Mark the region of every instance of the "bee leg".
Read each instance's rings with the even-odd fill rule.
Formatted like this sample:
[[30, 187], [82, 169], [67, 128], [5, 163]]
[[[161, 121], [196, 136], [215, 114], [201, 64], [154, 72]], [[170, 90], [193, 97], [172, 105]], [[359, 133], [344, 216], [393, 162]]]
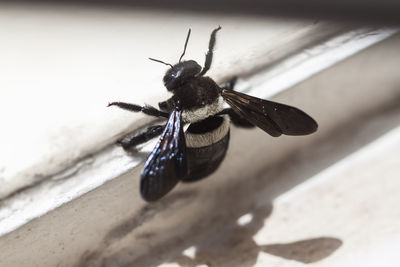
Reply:
[[229, 115], [231, 121], [235, 126], [245, 128], [251, 128], [255, 127], [254, 125], [244, 118], [238, 114], [231, 108], [226, 108], [217, 114], [215, 115], [222, 115], [226, 114]]
[[152, 106], [149, 105], [141, 106], [134, 104], [127, 103], [121, 102], [112, 102], [108, 104], [108, 108], [110, 106], [116, 106], [122, 109], [134, 112], [142, 112], [146, 114], [147, 115], [158, 117], [170, 118], [169, 117], [169, 113], [161, 111]]
[[222, 89], [230, 90], [234, 90], [233, 89], [236, 83], [237, 79], [236, 75], [235, 77], [232, 78], [228, 81], [222, 86]]
[[170, 103], [172, 101], [167, 100], [165, 101], [159, 102], [158, 105], [160, 110], [164, 112], [170, 112], [173, 108]]
[[156, 137], [162, 133], [165, 127], [165, 125], [156, 125], [154, 126], [148, 127], [146, 130], [138, 133], [138, 132], [125, 136], [125, 137], [117, 142], [119, 144], [123, 147], [124, 150], [129, 150], [150, 140]]
[[202, 76], [208, 71], [211, 65], [213, 56], [213, 50], [215, 45], [216, 39], [216, 33], [221, 29], [220, 25], [219, 27], [213, 30], [210, 37], [209, 44], [208, 52], [207, 52], [204, 66], [202, 70], [199, 75]]

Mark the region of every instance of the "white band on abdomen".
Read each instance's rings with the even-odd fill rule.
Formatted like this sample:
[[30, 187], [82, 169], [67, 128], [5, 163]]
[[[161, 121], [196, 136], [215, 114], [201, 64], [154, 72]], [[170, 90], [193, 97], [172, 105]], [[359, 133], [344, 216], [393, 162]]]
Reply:
[[216, 100], [212, 103], [203, 107], [191, 110], [184, 110], [182, 113], [182, 118], [185, 123], [192, 123], [200, 121], [205, 119], [210, 116], [212, 116], [220, 112], [223, 108], [224, 102], [221, 96], [219, 96], [217, 100]]
[[212, 131], [204, 133], [198, 134], [191, 133], [189, 132], [185, 132], [186, 146], [189, 147], [204, 147], [218, 142], [219, 141], [228, 134], [229, 131], [230, 121], [229, 117], [227, 115], [223, 115], [223, 121], [221, 125], [217, 128]]

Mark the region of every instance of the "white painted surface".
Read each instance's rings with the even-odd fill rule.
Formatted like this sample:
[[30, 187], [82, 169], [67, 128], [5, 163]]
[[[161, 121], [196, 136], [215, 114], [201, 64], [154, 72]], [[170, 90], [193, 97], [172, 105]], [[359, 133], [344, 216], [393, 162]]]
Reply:
[[[137, 166], [142, 162], [144, 155], [128, 155], [118, 147], [112, 146], [104, 149], [94, 155], [90, 154], [71, 167], [47, 177], [50, 181], [24, 191], [13, 197], [3, 200], [3, 206], [0, 210], [0, 234], [5, 234], [38, 217], [78, 197]], [[263, 98], [267, 98], [279, 92], [286, 90], [289, 85], [293, 85], [292, 80], [298, 82], [332, 65], [361, 50], [394, 34], [396, 30], [390, 29], [374, 30], [362, 29], [357, 31], [347, 32], [341, 35], [316, 46], [308, 48], [306, 52], [302, 52], [286, 59], [280, 64], [276, 64], [273, 69], [268, 69], [249, 79], [239, 80], [238, 89]], [[12, 183], [5, 182], [3, 190], [15, 186], [29, 185], [30, 180], [23, 176], [16, 176], [17, 180]], [[26, 166], [21, 161], [21, 167], [27, 168], [27, 175], [33, 179], [38, 179], [36, 173], [37, 169]], [[38, 153], [53, 153], [57, 156], [63, 151], [48, 151], [44, 150]], [[86, 121], [87, 118], [83, 117], [76, 121], [82, 123], [86, 122], [91, 126], [91, 122]], [[51, 171], [54, 166], [41, 163]], [[150, 151], [155, 144], [151, 143], [145, 151]], [[60, 128], [60, 135], [65, 134]], [[46, 141], [52, 144], [52, 139]], [[72, 130], [78, 131], [80, 127]], [[86, 112], [82, 110], [83, 115]], [[34, 158], [37, 160], [42, 158]]]
[[192, 34], [185, 57], [203, 63], [210, 33], [218, 24], [224, 27], [219, 33], [214, 62], [209, 74], [218, 81], [237, 74], [250, 73], [302, 48], [342, 31], [345, 27], [324, 23], [210, 15], [182, 14], [141, 10], [105, 9], [92, 9], [87, 7], [4, 4], [0, 5], [0, 59], [0, 97], [2, 101], [0, 108], [0, 119], [3, 125], [0, 142], [0, 199], [20, 189], [50, 178], [57, 173], [74, 164], [76, 160], [96, 151], [115, 141], [122, 133], [145, 124], [149, 119], [140, 114], [131, 114], [125, 111], [104, 108], [108, 102], [118, 100], [142, 104], [147, 103], [155, 105], [168, 96], [161, 82], [166, 66], [147, 60], [150, 56], [174, 63], [181, 53], [188, 27], [192, 27]]
[[[397, 255], [384, 251], [388, 247], [396, 249], [397, 240], [382, 241], [384, 237], [398, 235], [399, 231], [395, 223], [398, 218], [390, 207], [399, 195], [391, 192], [398, 189], [397, 175], [398, 163], [385, 159], [385, 155], [397, 157], [396, 147], [390, 146], [395, 150], [373, 150], [377, 158], [366, 157], [367, 161], [358, 162], [337, 174], [350, 175], [346, 177], [336, 176], [341, 183], [312, 183], [301, 195], [296, 187], [324, 173], [324, 169], [334, 165], [399, 125], [400, 111], [398, 107], [399, 83], [396, 67], [399, 63], [397, 50], [400, 40], [398, 36], [362, 52], [314, 76], [310, 79], [279, 95], [274, 99], [301, 107], [314, 116], [320, 124], [319, 133], [305, 138], [296, 137], [270, 138], [261, 131], [232, 130], [232, 141], [225, 161], [216, 174], [198, 183], [181, 185], [164, 199], [150, 206], [145, 204], [138, 195], [138, 168], [97, 188], [0, 238], [0, 266], [151, 266], [170, 262], [177, 266], [192, 266], [197, 264], [243, 266], [266, 263], [273, 265], [299, 266], [301, 261], [314, 261], [313, 265], [329, 266], [336, 262], [350, 264], [354, 255], [365, 255], [366, 244], [377, 244], [367, 249], [372, 261], [385, 254], [392, 263]], [[367, 176], [369, 183], [363, 183], [365, 176], [358, 176], [360, 166], [366, 168], [364, 173], [374, 175], [382, 169], [394, 169], [383, 178], [377, 179]], [[360, 204], [364, 200], [378, 208], [371, 210]], [[285, 200], [294, 198], [304, 205]], [[382, 237], [374, 235], [375, 231], [381, 233]], [[372, 191], [377, 188], [381, 191], [377, 194]], [[360, 257], [356, 265], [366, 258]], [[372, 217], [367, 225], [366, 217]], [[181, 256], [184, 251], [190, 256]], [[377, 163], [373, 166], [369, 160]], [[377, 182], [383, 180], [383, 186]]]
[[[147, 54], [172, 62], [176, 56], [169, 52], [181, 46], [187, 27], [181, 20], [189, 20], [188, 16], [170, 18], [169, 14], [155, 14], [163, 21], [163, 28], [140, 12], [65, 9], [61, 10], [21, 9], [11, 7], [1, 11], [5, 27], [0, 29], [9, 42], [1, 45], [9, 64], [0, 63], [1, 70], [6, 74], [0, 81], [7, 91], [2, 91], [6, 100], [18, 100], [19, 106], [11, 105], [12, 101], [6, 101], [1, 114], [10, 127], [6, 127], [3, 159], [8, 163], [20, 158], [21, 165], [15, 164], [3, 170], [3, 195], [44, 177], [48, 180], [3, 202], [1, 233], [12, 231], [0, 238], [0, 266], [142, 266], [173, 262], [174, 266], [210, 265], [249, 266], [254, 265], [299, 266], [301, 261], [314, 261], [316, 266], [369, 266], [384, 256], [387, 266], [396, 266], [399, 230], [396, 224], [400, 215], [391, 209], [398, 201], [398, 156], [398, 129], [360, 152], [354, 152], [399, 124], [399, 111], [393, 106], [400, 92], [398, 76], [398, 36], [346, 60], [278, 95], [274, 99], [300, 107], [315, 116], [320, 125], [318, 134], [303, 138], [270, 138], [260, 131], [233, 130], [228, 157], [218, 173], [200, 183], [180, 186], [164, 200], [149, 207], [139, 198], [137, 178], [140, 172], [139, 168], [120, 176], [143, 159], [143, 155], [131, 159], [118, 148], [110, 147], [83, 160], [79, 166], [55, 175], [31, 176], [41, 169], [53, 171], [69, 165], [72, 160], [112, 141], [130, 122], [135, 128], [145, 123], [139, 116], [117, 111], [111, 112], [96, 105], [106, 103], [112, 98], [135, 102], [150, 100], [156, 102], [166, 96], [160, 84], [163, 68], [146, 60]], [[189, 16], [193, 32], [200, 32], [187, 55], [201, 62], [210, 30], [217, 24], [224, 25], [225, 34], [219, 40], [213, 77], [220, 79], [236, 73], [251, 73], [254, 68], [265, 66], [284, 56], [340, 30], [331, 25], [257, 20], [209, 17], [205, 18]], [[146, 38], [142, 31], [161, 32], [155, 44], [141, 43], [141, 50], [130, 49]], [[132, 94], [130, 86], [138, 84], [136, 73], [140, 73], [140, 83], [146, 90]], [[19, 135], [22, 129], [35, 129], [25, 140]], [[249, 46], [233, 41], [239, 33]], [[31, 74], [20, 77], [21, 67]], [[41, 46], [48, 40], [54, 50]], [[26, 29], [39, 31], [35, 34], [23, 33]], [[38, 125], [34, 118], [39, 116], [44, 122]], [[161, 35], [171, 28], [167, 40]], [[24, 117], [27, 124], [17, 124]], [[52, 106], [61, 109], [48, 112]], [[226, 51], [220, 47], [227, 43]]]
[[[400, 262], [400, 228], [397, 223], [400, 219], [400, 212], [398, 208], [400, 183], [399, 175], [400, 161], [400, 126], [375, 141], [318, 173], [305, 182], [276, 198], [274, 202], [274, 211], [266, 221], [264, 226], [253, 238], [259, 246], [278, 243], [286, 244], [300, 240], [306, 240], [312, 237], [328, 236], [340, 240], [342, 244], [332, 256], [315, 265], [320, 266], [398, 266]], [[266, 254], [258, 261], [256, 266], [296, 266], [293, 262], [282, 260], [283, 255], [270, 255], [267, 249]], [[315, 251], [308, 251], [311, 255], [304, 255], [312, 258], [321, 248], [315, 247]], [[277, 263], [277, 256], [282, 258]]]

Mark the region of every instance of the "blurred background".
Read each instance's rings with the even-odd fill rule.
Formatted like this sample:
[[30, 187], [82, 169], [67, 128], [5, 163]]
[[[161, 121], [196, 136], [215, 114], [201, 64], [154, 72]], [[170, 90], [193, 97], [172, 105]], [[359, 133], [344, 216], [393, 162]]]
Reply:
[[[0, 264], [6, 266], [140, 266], [170, 265], [175, 266], [297, 266], [304, 263], [314, 263], [319, 266], [373, 266], [377, 265], [396, 266], [400, 261], [396, 252], [400, 247], [400, 230], [397, 225], [400, 213], [396, 207], [399, 200], [400, 142], [399, 124], [400, 116], [399, 36], [398, 32], [400, 4], [396, 1], [252, 1], [176, 1], [5, 1], [0, 4], [0, 120], [2, 124], [0, 149]], [[185, 57], [203, 64], [211, 31], [219, 25], [223, 28], [218, 34], [213, 64], [208, 75], [221, 84], [234, 76], [239, 77], [237, 90], [299, 107], [315, 118], [321, 127], [313, 136], [272, 138], [259, 130], [248, 131], [232, 128], [228, 157], [216, 174], [200, 183], [179, 186], [174, 194], [155, 205], [146, 205], [138, 195], [138, 181], [143, 162], [153, 143], [136, 154], [128, 155], [114, 144], [116, 140], [153, 122], [152, 118], [106, 107], [108, 102], [117, 101], [155, 105], [169, 96], [161, 82], [167, 66], [147, 60], [152, 57], [174, 64], [180, 57], [188, 28], [193, 30]]]

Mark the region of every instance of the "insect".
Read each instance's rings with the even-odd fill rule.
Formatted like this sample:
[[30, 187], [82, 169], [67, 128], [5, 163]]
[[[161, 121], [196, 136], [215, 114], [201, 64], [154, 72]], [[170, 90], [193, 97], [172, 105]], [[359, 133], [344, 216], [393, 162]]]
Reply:
[[[230, 132], [229, 127], [231, 121], [235, 126], [250, 128], [257, 126], [272, 136], [276, 137], [282, 135], [306, 135], [315, 132], [318, 126], [315, 120], [302, 111], [294, 107], [250, 96], [233, 90], [236, 78], [220, 87], [210, 78], [205, 75], [211, 66], [217, 31], [221, 30], [221, 26], [212, 31], [209, 42], [208, 50], [203, 68], [194, 60], [181, 61], [185, 54], [191, 31], [189, 28], [184, 47], [183, 52], [175, 66], [157, 59], [149, 59], [166, 65], [170, 67], [163, 78], [163, 82], [167, 90], [174, 94], [167, 100], [159, 103], [159, 109], [149, 105], [142, 106], [123, 102], [111, 102], [107, 106], [115, 106], [132, 112], [142, 112], [147, 115], [167, 119], [166, 124], [153, 126], [142, 132], [122, 139], [120, 143], [125, 150], [144, 143], [157, 136], [161, 135], [157, 143], [145, 162], [140, 181], [140, 190], [142, 198], [149, 202], [158, 200], [167, 194], [179, 181], [190, 182], [205, 178], [216, 170], [223, 160], [228, 148]], [[228, 103], [231, 108], [224, 108], [224, 102]], [[183, 127], [187, 124], [189, 125], [185, 132]]]

